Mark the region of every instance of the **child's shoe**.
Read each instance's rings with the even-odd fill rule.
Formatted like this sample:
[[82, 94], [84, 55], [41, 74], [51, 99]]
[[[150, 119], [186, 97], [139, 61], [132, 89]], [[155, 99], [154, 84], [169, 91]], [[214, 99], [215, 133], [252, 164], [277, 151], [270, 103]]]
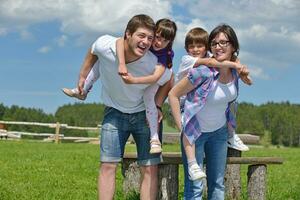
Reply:
[[249, 149], [249, 147], [245, 145], [242, 141], [238, 136], [237, 134], [232, 134], [234, 135], [230, 138], [229, 138], [227, 142], [228, 142], [228, 147], [241, 151], [248, 151]]
[[206, 175], [199, 166], [199, 165], [195, 163], [195, 164], [190, 165], [192, 166], [188, 166], [189, 179], [192, 181], [200, 180], [201, 179], [206, 178]]
[[161, 153], [162, 151], [161, 144], [159, 140], [157, 139], [151, 139], [150, 142], [150, 154]]
[[77, 99], [81, 100], [85, 100], [87, 96], [86, 94], [84, 95], [79, 94], [79, 92], [77, 88], [71, 89], [66, 88], [62, 88], [62, 91], [67, 95], [71, 97], [77, 98]]

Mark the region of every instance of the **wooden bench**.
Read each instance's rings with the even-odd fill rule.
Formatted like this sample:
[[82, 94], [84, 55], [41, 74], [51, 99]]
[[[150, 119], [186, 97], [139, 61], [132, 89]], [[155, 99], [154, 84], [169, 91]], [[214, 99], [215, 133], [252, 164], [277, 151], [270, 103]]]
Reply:
[[[239, 151], [229, 149], [227, 161], [227, 167], [225, 179], [226, 196], [230, 199], [240, 199], [241, 189], [240, 166], [242, 164], [248, 164], [248, 170], [247, 174], [248, 180], [247, 185], [248, 199], [255, 200], [261, 200], [266, 199], [266, 190], [267, 164], [282, 164], [284, 159], [277, 157], [231, 157]], [[162, 156], [163, 158], [163, 163], [159, 165], [158, 184], [158, 195], [157, 199], [171, 200], [178, 199], [179, 180], [178, 176], [179, 172], [179, 166], [182, 162], [181, 153], [163, 152]], [[136, 153], [125, 153], [122, 166], [122, 173], [124, 177], [123, 188], [126, 193], [133, 190], [138, 193], [139, 189], [140, 175], [136, 161]]]

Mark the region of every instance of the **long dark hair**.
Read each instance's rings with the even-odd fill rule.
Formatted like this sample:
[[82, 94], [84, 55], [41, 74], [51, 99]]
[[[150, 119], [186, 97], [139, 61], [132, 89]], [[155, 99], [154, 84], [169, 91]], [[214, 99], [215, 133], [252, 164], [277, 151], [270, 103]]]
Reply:
[[167, 65], [166, 67], [170, 68], [173, 66], [172, 59], [172, 47], [174, 40], [176, 36], [177, 28], [176, 23], [166, 18], [165, 18], [158, 20], [156, 23], [156, 29], [155, 33], [160, 33], [161, 37], [162, 37], [170, 41], [166, 48], [167, 50]]

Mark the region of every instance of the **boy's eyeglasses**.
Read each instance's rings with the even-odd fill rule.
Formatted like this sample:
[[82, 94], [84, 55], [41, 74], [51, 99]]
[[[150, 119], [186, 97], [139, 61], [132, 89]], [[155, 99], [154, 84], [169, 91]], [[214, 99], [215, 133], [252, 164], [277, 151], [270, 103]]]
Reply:
[[211, 44], [211, 48], [216, 48], [218, 44], [220, 47], [227, 47], [228, 45], [229, 43], [230, 45], [230, 41], [220, 40], [222, 41], [216, 42], [212, 42]]

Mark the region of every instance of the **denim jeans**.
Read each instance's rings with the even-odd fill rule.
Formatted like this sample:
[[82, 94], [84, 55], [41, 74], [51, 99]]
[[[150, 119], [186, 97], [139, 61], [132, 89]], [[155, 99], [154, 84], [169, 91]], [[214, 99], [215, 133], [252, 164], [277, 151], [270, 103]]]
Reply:
[[[196, 140], [195, 145], [195, 153], [197, 162], [199, 166], [203, 167], [203, 160], [205, 155], [206, 165], [207, 184], [208, 190], [208, 200], [223, 200], [225, 196], [224, 178], [225, 172], [227, 153], [227, 141], [228, 133], [227, 124], [221, 128], [215, 131], [211, 132], [202, 133], [200, 137]], [[181, 145], [184, 170], [184, 200], [197, 200], [202, 199], [203, 191], [203, 180], [193, 181], [189, 180], [187, 159], [183, 146], [183, 145]]]
[[125, 145], [131, 133], [136, 143], [137, 149], [137, 161], [139, 165], [155, 165], [161, 162], [162, 160], [161, 154], [150, 154], [150, 130], [147, 124], [145, 111], [140, 112], [131, 114], [123, 113], [111, 107], [105, 107], [104, 118], [102, 124], [100, 143], [100, 162], [120, 162], [122, 159], [124, 153]]

